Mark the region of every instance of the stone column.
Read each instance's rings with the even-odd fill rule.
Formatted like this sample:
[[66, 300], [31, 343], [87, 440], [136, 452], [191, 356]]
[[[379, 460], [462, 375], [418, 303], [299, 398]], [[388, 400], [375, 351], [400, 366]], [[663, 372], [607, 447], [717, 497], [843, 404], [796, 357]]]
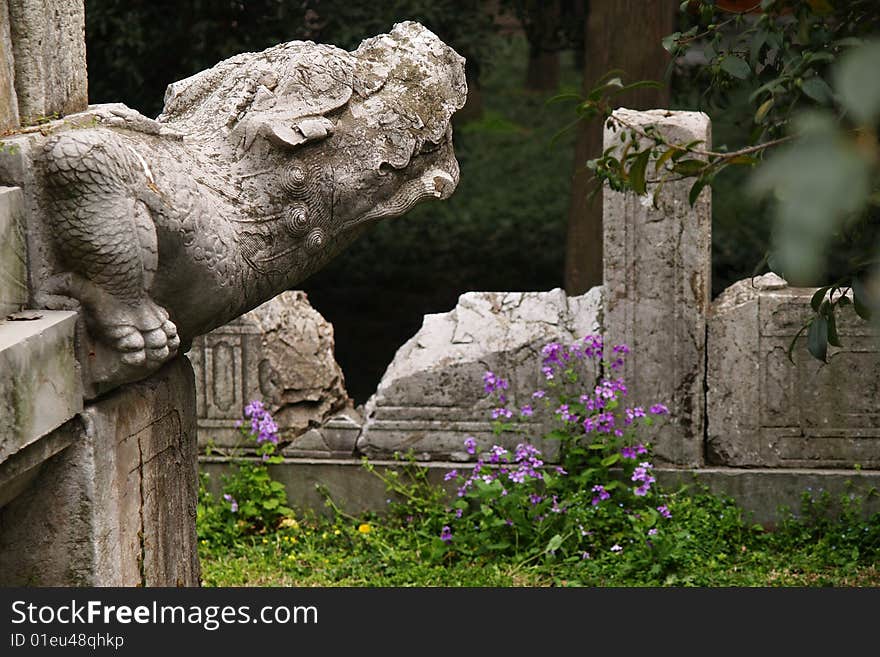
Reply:
[[87, 405], [82, 413], [52, 433], [48, 440], [65, 441], [71, 445], [44, 463], [42, 470], [27, 490], [0, 509], [0, 586], [195, 586], [200, 582], [196, 535], [197, 461], [194, 378], [188, 359], [179, 356], [147, 380], [123, 386], [97, 402]]
[[17, 128], [19, 124], [18, 106], [17, 95], [15, 91], [15, 83], [14, 64], [8, 6], [6, 2], [0, 2], [0, 133]]
[[[702, 464], [705, 415], [704, 389], [705, 367], [706, 320], [711, 288], [711, 204], [709, 188], [703, 190], [692, 208], [687, 198], [694, 180], [665, 183], [654, 209], [650, 183], [647, 196], [604, 190], [604, 268], [606, 345], [624, 343], [632, 349], [623, 373], [629, 386], [628, 404], [667, 403], [671, 419], [658, 425], [651, 438], [659, 461], [682, 466], [696, 466]], [[639, 130], [651, 125], [670, 142], [683, 144], [699, 139], [707, 149], [711, 140], [709, 119], [704, 113], [655, 110], [640, 112], [620, 108], [612, 116]], [[620, 146], [621, 124], [611, 120], [606, 125], [604, 148]], [[647, 168], [649, 181], [654, 168], [653, 162]]]
[[11, 40], [11, 55], [7, 49], [1, 32], [0, 39], [5, 55], [0, 55], [0, 66], [10, 57], [14, 62], [14, 85], [18, 103], [18, 114], [22, 123], [32, 123], [55, 114], [60, 116], [85, 110], [87, 105], [87, 82], [84, 3], [80, 0], [8, 0], [8, 12]]

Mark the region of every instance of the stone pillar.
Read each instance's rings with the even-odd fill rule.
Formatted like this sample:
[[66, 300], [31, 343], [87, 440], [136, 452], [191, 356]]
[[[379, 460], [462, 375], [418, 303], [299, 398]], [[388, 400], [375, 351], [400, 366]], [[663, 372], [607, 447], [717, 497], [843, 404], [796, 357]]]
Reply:
[[[85, 110], [87, 106], [87, 82], [84, 3], [80, 0], [8, 0], [8, 9], [11, 40], [11, 56], [14, 62], [14, 85], [18, 103], [18, 114], [22, 123], [32, 123], [55, 114], [60, 116]], [[0, 56], [0, 68], [9, 56]], [[8, 52], [0, 34], [0, 45]]]
[[89, 404], [81, 414], [52, 433], [50, 439], [68, 438], [70, 446], [48, 460], [29, 488], [0, 510], [0, 586], [195, 586], [200, 580], [196, 538], [197, 464], [194, 381], [191, 366], [184, 356], [170, 362], [147, 380], [123, 386], [95, 403]]
[[[682, 466], [696, 466], [702, 464], [705, 414], [704, 394], [706, 321], [711, 289], [711, 205], [709, 188], [703, 190], [692, 208], [687, 197], [694, 180], [665, 183], [656, 209], [652, 206], [650, 183], [647, 196], [604, 190], [604, 268], [606, 345], [624, 343], [632, 349], [623, 373], [629, 387], [628, 404], [667, 403], [671, 418], [653, 433], [652, 440], [659, 461]], [[711, 140], [709, 119], [704, 113], [655, 110], [640, 112], [620, 108], [613, 116], [640, 130], [650, 125], [671, 142], [683, 144], [699, 139], [707, 149]], [[620, 124], [610, 120], [606, 126], [604, 148], [620, 146]], [[648, 165], [649, 180], [654, 163]]]
[[880, 468], [878, 405], [880, 397], [880, 352], [876, 328], [858, 317], [850, 306], [839, 310], [836, 316], [841, 347], [829, 346], [826, 364], [808, 354], [805, 333], [799, 338], [788, 358], [791, 341], [811, 315], [810, 300], [816, 289], [790, 287], [774, 273], [759, 277], [738, 281], [725, 290], [712, 305], [708, 329], [709, 349], [707, 399], [707, 458], [710, 464], [735, 467], [840, 468]]
[[0, 133], [9, 130], [16, 129], [19, 125], [18, 104], [15, 86], [14, 62], [9, 17], [8, 4], [0, 1]]
[[28, 302], [27, 268], [27, 255], [24, 226], [24, 198], [20, 188], [0, 186], [0, 320], [7, 315], [23, 309]]

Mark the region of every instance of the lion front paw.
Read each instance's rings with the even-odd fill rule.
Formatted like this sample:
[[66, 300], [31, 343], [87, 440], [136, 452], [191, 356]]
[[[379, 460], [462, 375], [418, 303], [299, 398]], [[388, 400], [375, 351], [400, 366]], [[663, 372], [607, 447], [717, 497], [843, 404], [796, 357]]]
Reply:
[[168, 313], [163, 308], [146, 299], [144, 305], [136, 315], [128, 314], [122, 322], [105, 328], [108, 344], [120, 354], [120, 360], [127, 365], [153, 367], [175, 356], [180, 344], [176, 326], [168, 317]]

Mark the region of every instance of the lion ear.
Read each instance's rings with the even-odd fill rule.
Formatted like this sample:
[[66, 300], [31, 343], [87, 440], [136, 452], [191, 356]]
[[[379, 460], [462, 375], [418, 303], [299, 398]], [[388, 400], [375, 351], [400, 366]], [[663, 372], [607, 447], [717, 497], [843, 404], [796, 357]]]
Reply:
[[321, 116], [299, 118], [288, 125], [277, 119], [262, 122], [258, 132], [274, 144], [283, 147], [294, 148], [306, 143], [323, 139], [330, 135], [333, 130], [333, 122]]

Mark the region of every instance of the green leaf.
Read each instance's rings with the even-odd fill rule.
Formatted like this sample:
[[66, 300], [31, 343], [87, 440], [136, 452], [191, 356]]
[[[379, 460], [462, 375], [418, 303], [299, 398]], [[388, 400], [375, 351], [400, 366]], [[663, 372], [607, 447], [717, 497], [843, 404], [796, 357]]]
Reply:
[[869, 302], [866, 290], [863, 282], [859, 277], [855, 277], [852, 282], [853, 300], [854, 308], [857, 315], [862, 319], [867, 321], [871, 319], [873, 314]]
[[830, 345], [837, 347], [842, 347], [837, 330], [836, 324], [836, 320], [833, 306], [829, 304], [827, 313], [828, 329], [827, 338]]
[[773, 97], [771, 97], [759, 106], [754, 118], [754, 123], [761, 123], [766, 116], [769, 111], [773, 106], [775, 101]]
[[829, 104], [833, 98], [833, 92], [824, 79], [818, 76], [814, 76], [804, 81], [801, 87], [803, 93], [820, 104]]
[[809, 328], [807, 338], [807, 345], [809, 353], [815, 358], [827, 363], [828, 327], [828, 321], [826, 317], [820, 315], [814, 318]]
[[701, 177], [695, 181], [690, 190], [688, 199], [691, 207], [694, 206], [703, 188], [710, 183], [710, 179]]
[[658, 173], [665, 164], [679, 149], [672, 147], [664, 152], [655, 162], [654, 171]]
[[826, 286], [820, 288], [812, 295], [810, 303], [811, 307], [814, 312], [818, 313], [821, 305], [827, 293], [831, 286]]
[[555, 534], [550, 540], [545, 548], [545, 552], [548, 553], [559, 549], [563, 542], [563, 537], [559, 534]]
[[751, 70], [747, 62], [738, 56], [729, 54], [721, 60], [720, 67], [723, 70], [733, 77], [740, 79], [747, 79], [751, 72]]
[[651, 149], [649, 148], [637, 155], [629, 173], [630, 177], [630, 181], [633, 191], [640, 196], [646, 193], [645, 171], [651, 154]]
[[619, 452], [616, 452], [608, 456], [607, 456], [600, 461], [600, 464], [604, 467], [609, 467], [620, 460], [621, 456]]
[[834, 81], [841, 102], [851, 115], [862, 125], [872, 125], [880, 116], [880, 77], [877, 70], [880, 59], [880, 41], [874, 41], [850, 50], [841, 58], [840, 63], [834, 70]]
[[687, 160], [681, 160], [675, 163], [673, 167], [673, 172], [688, 176], [692, 176], [701, 173], [707, 165], [705, 161], [693, 159], [689, 159]]
[[267, 510], [272, 510], [277, 508], [280, 504], [279, 500], [275, 499], [267, 499], [262, 502], [263, 508]]
[[663, 48], [667, 51], [671, 53], [676, 45], [678, 40], [681, 36], [681, 32], [676, 32], [662, 38], [661, 43]]

